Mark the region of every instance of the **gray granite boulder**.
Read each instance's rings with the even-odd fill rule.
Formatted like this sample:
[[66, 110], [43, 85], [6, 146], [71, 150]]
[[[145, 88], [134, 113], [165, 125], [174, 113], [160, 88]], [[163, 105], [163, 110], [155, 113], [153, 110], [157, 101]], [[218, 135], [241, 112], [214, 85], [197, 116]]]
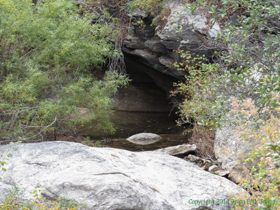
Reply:
[[254, 162], [250, 162], [244, 165], [238, 163], [241, 159], [240, 154], [247, 154], [252, 152], [254, 142], [254, 138], [249, 141], [241, 141], [239, 137], [231, 132], [235, 129], [225, 124], [222, 128], [217, 129], [215, 137], [214, 147], [215, 155], [217, 159], [221, 164], [222, 169], [229, 170], [229, 176], [232, 181], [236, 182], [240, 179], [245, 178], [244, 169], [249, 168], [253, 166], [257, 167], [257, 158]]
[[177, 155], [184, 154], [195, 151], [197, 148], [195, 144], [189, 145], [191, 144], [181, 144], [183, 145], [172, 146], [168, 147], [155, 150], [154, 152], [170, 155]]
[[221, 32], [221, 30], [218, 24], [214, 24], [211, 28], [207, 23], [207, 19], [202, 13], [192, 14], [191, 10], [187, 7], [182, 5], [175, 5], [171, 10], [171, 14], [169, 15], [167, 23], [162, 32], [157, 35], [163, 40], [172, 40], [183, 41], [183, 43], [198, 44], [202, 42], [202, 41], [199, 35], [200, 34], [214, 38]]
[[[110, 148], [92, 148], [78, 143], [62, 142], [46, 142], [42, 143], [26, 144], [19, 145], [17, 151], [12, 151], [12, 156], [7, 163], [6, 167], [7, 171], [1, 174], [2, 179], [0, 183], [0, 200], [4, 197], [6, 190], [10, 189], [17, 186], [25, 190], [20, 199], [31, 199], [32, 195], [30, 193], [38, 183], [42, 185], [41, 195], [49, 199], [56, 199], [59, 197], [64, 197], [68, 199], [74, 199], [81, 204], [86, 203], [84, 209], [107, 210], [184, 210], [196, 208], [200, 206], [205, 206], [201, 201], [199, 206], [196, 201], [200, 201], [210, 199], [228, 199], [230, 195], [245, 193], [243, 189], [226, 179], [209, 173], [188, 162], [178, 158], [167, 155], [157, 154], [150, 152], [142, 153]], [[231, 209], [230, 205], [218, 205], [212, 204], [207, 206], [216, 209]], [[0, 153], [3, 153], [7, 150], [7, 146], [0, 146]]]

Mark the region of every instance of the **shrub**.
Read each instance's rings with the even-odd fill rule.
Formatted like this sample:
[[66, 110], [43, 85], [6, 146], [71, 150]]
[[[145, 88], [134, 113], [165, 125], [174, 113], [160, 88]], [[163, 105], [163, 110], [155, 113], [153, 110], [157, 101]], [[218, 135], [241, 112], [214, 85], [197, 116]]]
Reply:
[[[218, 20], [221, 15], [227, 16], [231, 14], [235, 11], [239, 16], [239, 25], [231, 25], [225, 22], [219, 22], [223, 29], [223, 34], [218, 35], [216, 39], [207, 41], [207, 46], [217, 49], [211, 63], [200, 64], [199, 68], [187, 67], [188, 74], [185, 82], [178, 84], [178, 92], [188, 95], [180, 106], [180, 111], [184, 121], [191, 122], [194, 118], [198, 125], [216, 127], [228, 121], [232, 123], [229, 112], [231, 108], [231, 97], [233, 96], [240, 100], [246, 99], [248, 97], [253, 98], [255, 105], [259, 108], [268, 107], [271, 113], [276, 114], [274, 109], [269, 108], [279, 106], [271, 100], [271, 91], [279, 92], [280, 52], [280, 40], [278, 23], [280, 2], [278, 1], [254, 1], [224, 0], [214, 5], [215, 1], [209, 6], [209, 1], [204, 1], [192, 10], [200, 9], [204, 6], [205, 11], [212, 11], [213, 8], [221, 8], [215, 13], [210, 13]], [[199, 58], [192, 56], [193, 57], [182, 55], [188, 60]], [[266, 118], [266, 116], [260, 112], [259, 117]], [[229, 10], [232, 13], [228, 14]]]
[[[179, 111], [182, 119], [180, 123], [193, 122], [198, 126], [210, 128], [214, 130], [226, 123], [236, 127], [236, 131], [245, 141], [252, 138], [256, 139], [256, 143], [251, 154], [244, 154], [247, 162], [260, 158], [258, 166], [250, 169], [246, 178], [240, 182], [241, 186], [247, 189], [252, 195], [250, 199], [256, 199], [257, 203], [251, 206], [257, 209], [278, 209], [279, 205], [280, 175], [279, 163], [280, 159], [279, 140], [279, 124], [280, 108], [279, 98], [280, 56], [279, 14], [280, 2], [271, 0], [266, 1], [236, 0], [224, 0], [220, 1], [202, 1], [191, 3], [196, 6], [188, 7], [194, 12], [202, 8], [211, 13], [210, 22], [219, 21], [224, 31], [214, 40], [208, 39], [205, 45], [217, 49], [212, 60], [208, 63], [202, 63], [198, 65], [194, 62], [189, 66], [193, 59], [197, 60], [197, 57], [183, 53], [187, 63], [175, 64], [179, 68], [187, 70], [186, 82], [179, 83], [175, 92], [185, 95]], [[233, 26], [224, 20], [235, 13], [239, 16], [238, 23]]]
[[[12, 142], [10, 143], [10, 147], [9, 145], [8, 148], [7, 147], [4, 153], [0, 153], [0, 174], [1, 176], [1, 172], [5, 172], [6, 170], [5, 166], [7, 162], [12, 156], [11, 151], [13, 150], [17, 150], [17, 145], [18, 145], [22, 142], [20, 141], [14, 143]], [[2, 179], [0, 175], [0, 181], [1, 183], [1, 179]], [[1, 142], [0, 144], [1, 146]]]
[[35, 196], [35, 200], [31, 200], [25, 201], [19, 200], [19, 196], [23, 192], [16, 187], [13, 189], [8, 191], [6, 195], [5, 194], [5, 199], [6, 200], [0, 201], [0, 210], [47, 210], [45, 209], [54, 210], [75, 210], [80, 209], [80, 206], [74, 201], [70, 201], [64, 198], [58, 198], [57, 200], [49, 201], [43, 198], [40, 198], [37, 193], [40, 191], [38, 187], [35, 188], [34, 192], [31, 193]]
[[[255, 204], [252, 202], [250, 206], [261, 210], [277, 209], [280, 205], [280, 140], [280, 133], [279, 129], [280, 123], [280, 119], [271, 114], [268, 119], [262, 119], [258, 118], [258, 113], [261, 109], [256, 107], [252, 99], [247, 99], [243, 101], [239, 101], [233, 97], [232, 99], [233, 103], [231, 112], [234, 113], [238, 122], [239, 126], [237, 126], [234, 132], [240, 136], [242, 140], [246, 140], [255, 139], [256, 144], [254, 146], [253, 151], [249, 154], [244, 154], [245, 162], [252, 162], [258, 157], [260, 160], [257, 167], [252, 167], [247, 173], [246, 177], [240, 181], [239, 185], [246, 189], [251, 195], [250, 200], [256, 200]], [[278, 105], [280, 102], [278, 94], [272, 93], [272, 97]], [[270, 114], [266, 106], [262, 110], [263, 114]], [[276, 108], [275, 111], [279, 116], [280, 113], [280, 108]], [[256, 122], [255, 118], [259, 119]]]
[[[118, 87], [125, 85], [128, 81], [125, 76], [114, 72], [108, 72], [102, 81], [93, 77], [93, 69], [105, 63], [107, 59], [120, 53], [113, 49], [109, 39], [112, 33], [111, 27], [100, 22], [92, 24], [93, 15], [87, 13], [79, 15], [79, 8], [74, 1], [58, 0], [38, 1], [35, 7], [30, 0], [1, 0], [0, 5], [0, 96], [0, 140], [9, 142], [20, 137], [30, 140], [36, 140], [41, 139], [47, 131], [52, 132], [56, 129], [73, 129], [76, 123], [82, 123], [94, 119], [99, 121], [102, 128], [113, 132], [113, 127], [109, 120], [112, 94], [117, 91]], [[79, 115], [79, 111], [84, 108], [88, 109], [88, 114], [84, 116]]]
[[155, 10], [159, 10], [163, 6], [164, 0], [131, 0], [133, 1], [129, 1], [126, 3], [126, 7], [130, 10], [128, 11], [143, 10], [147, 12], [154, 12]]

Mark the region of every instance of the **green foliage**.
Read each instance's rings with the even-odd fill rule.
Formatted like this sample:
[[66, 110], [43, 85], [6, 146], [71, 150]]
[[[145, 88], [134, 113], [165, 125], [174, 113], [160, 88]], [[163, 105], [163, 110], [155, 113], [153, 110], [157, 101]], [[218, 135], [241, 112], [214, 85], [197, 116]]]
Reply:
[[[266, 1], [236, 0], [224, 0], [217, 2], [201, 1], [192, 7], [193, 11], [203, 8], [211, 14], [210, 21], [217, 21], [223, 28], [222, 33], [214, 40], [208, 42], [207, 46], [217, 49], [212, 63], [197, 65], [194, 61], [191, 66], [187, 65], [198, 58], [184, 53], [187, 63], [175, 64], [179, 69], [187, 70], [186, 82], [179, 83], [175, 92], [185, 95], [183, 102], [180, 106], [180, 112], [183, 122], [194, 122], [199, 126], [206, 126], [214, 129], [227, 123], [236, 128], [236, 133], [242, 140], [250, 140], [255, 139], [256, 143], [251, 154], [244, 154], [247, 161], [259, 160], [257, 166], [251, 168], [246, 179], [241, 180], [240, 184], [251, 193], [251, 199], [255, 199], [259, 202], [252, 206], [255, 209], [278, 209], [279, 205], [280, 185], [280, 168], [279, 127], [280, 105], [279, 101], [280, 87], [280, 52], [279, 15], [280, 1], [270, 0]], [[239, 15], [239, 25], [230, 25], [223, 19], [235, 13]]]
[[147, 12], [153, 12], [161, 8], [163, 3], [164, 3], [164, 0], [130, 0], [132, 1], [128, 1], [125, 6], [130, 11], [143, 10]]
[[90, 137], [87, 137], [89, 138], [85, 138], [87, 139], [82, 142], [82, 143], [88, 146], [97, 147], [101, 147], [102, 145], [101, 141], [100, 140], [94, 141], [95, 140], [90, 140]]
[[[163, 8], [165, 0], [130, 0], [132, 1], [128, 1], [122, 8], [130, 13], [132, 12], [139, 11], [143, 11], [146, 16], [155, 17], [157, 17], [153, 19], [153, 21], [151, 24], [152, 27], [155, 27], [159, 25], [162, 25], [164, 20], [166, 20], [168, 15], [169, 15], [169, 10], [168, 10], [165, 8]], [[138, 21], [137, 23], [133, 23], [139, 26], [138, 27], [142, 25], [142, 26], [144, 30], [145, 24], [144, 26], [143, 22]]]
[[[251, 204], [254, 209], [263, 210], [277, 209], [280, 205], [280, 152], [280, 132], [279, 130], [280, 120], [273, 115], [269, 114], [269, 110], [265, 109], [261, 110], [265, 113], [271, 116], [269, 119], [259, 119], [258, 116], [260, 109], [256, 107], [252, 99], [247, 99], [243, 101], [239, 101], [233, 97], [232, 99], [233, 103], [231, 112], [237, 115], [237, 119], [240, 125], [235, 128], [235, 132], [244, 140], [248, 140], [255, 139], [255, 144], [253, 150], [250, 154], [245, 154], [245, 162], [252, 162], [256, 159], [259, 159], [257, 166], [253, 166], [250, 170], [247, 171], [246, 176], [240, 181], [239, 185], [246, 189], [251, 195], [250, 199], [254, 199], [258, 201], [255, 205]], [[280, 102], [278, 94], [272, 93], [271, 97], [279, 104]], [[280, 113], [280, 107], [274, 110], [279, 115]], [[259, 121], [253, 120], [255, 116]]]
[[70, 201], [64, 198], [59, 198], [56, 200], [51, 201], [47, 201], [46, 199], [39, 197], [38, 193], [41, 191], [39, 186], [37, 186], [33, 192], [30, 193], [34, 196], [34, 200], [23, 201], [19, 199], [19, 196], [24, 192], [17, 187], [13, 188], [15, 189], [9, 190], [5, 196], [5, 200], [1, 201], [0, 202], [0, 210], [44, 210], [48, 209], [55, 210], [73, 210], [80, 209], [78, 204], [74, 201]]
[[179, 70], [187, 71], [186, 81], [175, 84], [176, 88], [175, 91], [171, 91], [172, 95], [180, 94], [184, 96], [184, 101], [180, 104], [179, 111], [181, 118], [181, 123], [190, 122], [194, 119], [197, 121], [198, 125], [212, 125], [207, 122], [209, 121], [212, 122], [216, 117], [211, 118], [211, 113], [207, 108], [211, 103], [211, 97], [204, 93], [198, 96], [197, 93], [198, 90], [207, 89], [208, 81], [207, 82], [209, 75], [210, 71], [205, 71], [205, 66], [209, 66], [206, 63], [206, 59], [203, 55], [202, 57], [196, 56], [192, 56], [189, 52], [177, 51], [178, 54], [179, 52], [184, 60], [178, 64], [177, 62], [173, 65]]
[[101, 147], [102, 146], [101, 141], [96, 141], [94, 145], [96, 146], [94, 147]]
[[[240, 26], [233, 26], [228, 24], [224, 24], [223, 34], [218, 36], [216, 40], [213, 40], [213, 47], [220, 50], [215, 53], [214, 63], [201, 65], [200, 73], [193, 74], [193, 69], [185, 69], [190, 72], [186, 83], [179, 84], [179, 92], [189, 91], [190, 95], [181, 105], [181, 114], [189, 121], [194, 118], [200, 125], [210, 125], [214, 127], [218, 126], [226, 120], [231, 118], [229, 111], [231, 110], [231, 96], [235, 96], [239, 101], [249, 97], [253, 99], [256, 106], [261, 109], [267, 107], [271, 113], [276, 114], [273, 107], [278, 107], [277, 103], [271, 99], [271, 91], [279, 92], [280, 85], [279, 81], [280, 65], [280, 43], [279, 28], [274, 24], [277, 19], [279, 20], [279, 13], [280, 1], [242, 1], [237, 0], [227, 1], [221, 1], [223, 8], [219, 9], [219, 14], [226, 14], [227, 10], [243, 11], [239, 18]], [[258, 117], [262, 119], [268, 118], [260, 111]], [[211, 5], [208, 10], [216, 6], [218, 5]], [[197, 84], [195, 85], [190, 85], [190, 81]], [[229, 123], [236, 123], [232, 121]]]
[[[10, 146], [7, 147], [4, 154], [0, 153], [0, 175], [2, 174], [1, 173], [6, 171], [5, 165], [6, 165], [8, 160], [12, 157], [11, 151], [13, 150], [17, 150], [17, 145], [18, 145], [23, 142], [21, 141], [19, 141], [14, 143], [12, 142], [11, 141]], [[0, 182], [2, 178], [1, 177], [1, 176], [0, 177]], [[1, 142], [0, 144], [1, 146]]]
[[[117, 88], [128, 83], [127, 78], [114, 72], [108, 72], [102, 81], [95, 79], [91, 71], [105, 63], [105, 59], [119, 54], [113, 50], [109, 37], [112, 32], [111, 26], [100, 23], [92, 24], [91, 15], [87, 14], [79, 15], [79, 9], [73, 1], [57, 0], [39, 1], [35, 7], [30, 0], [0, 0], [0, 7], [0, 97], [0, 114], [1, 120], [0, 127], [1, 131], [0, 138], [7, 140], [13, 140], [19, 136], [31, 139], [36, 139], [54, 128], [73, 128], [74, 124], [92, 120], [99, 120], [103, 129], [113, 130], [112, 125], [109, 121], [112, 94], [117, 91]], [[84, 116], [79, 115], [80, 109], [88, 109], [88, 114]]]

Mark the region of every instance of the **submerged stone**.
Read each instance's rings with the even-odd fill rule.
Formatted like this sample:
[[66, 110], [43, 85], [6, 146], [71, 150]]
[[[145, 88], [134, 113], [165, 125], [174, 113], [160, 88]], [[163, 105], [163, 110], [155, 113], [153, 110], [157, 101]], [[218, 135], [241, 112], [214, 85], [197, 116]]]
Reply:
[[133, 143], [141, 145], [145, 145], [152, 144], [159, 141], [161, 138], [162, 137], [158, 135], [153, 133], [138, 133], [140, 134], [136, 134], [126, 139], [129, 141]]

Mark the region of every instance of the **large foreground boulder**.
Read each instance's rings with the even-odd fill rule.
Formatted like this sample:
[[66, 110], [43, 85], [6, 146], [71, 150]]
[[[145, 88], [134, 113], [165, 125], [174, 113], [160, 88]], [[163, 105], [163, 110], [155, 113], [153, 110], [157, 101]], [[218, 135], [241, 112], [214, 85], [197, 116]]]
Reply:
[[[30, 193], [38, 183], [42, 185], [41, 195], [49, 199], [55, 199], [59, 197], [65, 197], [69, 199], [74, 199], [80, 204], [86, 203], [85, 209], [94, 210], [183, 210], [199, 208], [195, 201], [201, 201], [209, 199], [229, 199], [229, 196], [244, 192], [242, 189], [227, 179], [206, 172], [193, 164], [178, 158], [167, 155], [157, 154], [151, 152], [141, 153], [130, 152], [125, 150], [106, 148], [92, 148], [78, 143], [62, 142], [46, 142], [42, 143], [26, 144], [19, 145], [17, 151], [12, 151], [13, 157], [7, 161], [6, 172], [1, 173], [2, 179], [0, 183], [0, 199], [3, 199], [6, 190], [10, 189], [16, 186], [26, 191], [21, 195], [21, 199], [31, 199], [32, 195]], [[212, 204], [207, 206], [216, 209], [231, 209], [228, 204], [218, 205]], [[7, 149], [7, 146], [0, 146], [0, 153], [4, 153]], [[202, 206], [206, 203], [200, 202]]]

